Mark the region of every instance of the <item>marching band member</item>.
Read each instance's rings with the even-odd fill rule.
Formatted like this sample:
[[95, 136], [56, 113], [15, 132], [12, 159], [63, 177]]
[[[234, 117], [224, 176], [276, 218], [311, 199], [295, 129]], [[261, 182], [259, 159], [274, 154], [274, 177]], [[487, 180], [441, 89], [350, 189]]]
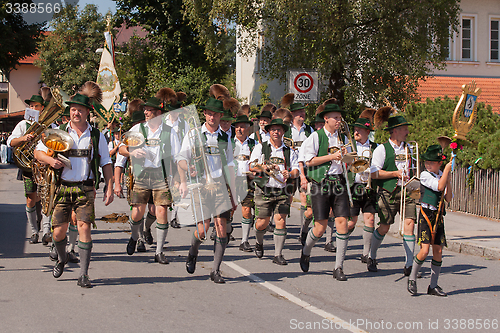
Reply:
[[[255, 223], [256, 239], [255, 252], [258, 258], [262, 258], [264, 253], [263, 244], [263, 239], [271, 217], [274, 213], [275, 226], [274, 233], [275, 254], [272, 262], [281, 265], [287, 265], [287, 260], [283, 257], [282, 252], [285, 242], [287, 233], [286, 228], [286, 218], [290, 211], [290, 204], [289, 195], [286, 191], [286, 180], [290, 178], [296, 178], [298, 175], [298, 169], [297, 154], [294, 154], [289, 147], [285, 146], [282, 140], [284, 134], [289, 128], [282, 119], [275, 118], [264, 129], [270, 133], [270, 137], [269, 141], [257, 145], [252, 152], [250, 159], [254, 164], [255, 160], [261, 167], [251, 166], [250, 171], [258, 173], [254, 181], [257, 186], [255, 190], [255, 213], [257, 218]], [[262, 172], [262, 167], [266, 172]]]
[[269, 140], [269, 133], [265, 131], [265, 126], [269, 124], [273, 118], [273, 114], [277, 108], [274, 104], [268, 103], [261, 110], [261, 114], [257, 116], [259, 123], [259, 130], [249, 136], [250, 138], [255, 140], [261, 143]]
[[442, 249], [446, 244], [446, 240], [444, 226], [443, 197], [448, 203], [452, 198], [452, 189], [450, 183], [450, 177], [452, 162], [447, 163], [443, 171], [439, 170], [445, 157], [442, 153], [442, 148], [438, 145], [431, 145], [421, 157], [424, 162], [426, 170], [422, 172], [420, 176], [421, 186], [421, 198], [420, 196], [421, 207], [418, 224], [418, 242], [420, 246], [420, 251], [414, 258], [412, 270], [408, 280], [408, 290], [412, 295], [416, 295], [417, 291], [416, 279], [419, 271], [429, 253], [430, 246], [432, 246], [433, 255], [431, 263], [431, 275], [430, 284], [427, 290], [427, 294], [438, 296], [448, 296], [437, 283], [441, 269], [442, 261]]
[[[340, 281], [348, 280], [343, 271], [343, 266], [348, 240], [347, 218], [349, 214], [349, 205], [346, 184], [341, 159], [348, 152], [345, 147], [346, 139], [338, 131], [343, 121], [342, 117], [345, 113], [336, 102], [334, 98], [323, 103], [324, 109], [317, 115], [324, 118], [325, 124], [322, 129], [313, 133], [304, 148], [304, 156], [308, 170], [308, 175], [313, 181], [311, 185], [311, 197], [313, 213], [315, 220], [314, 227], [309, 230], [301, 255], [300, 262], [301, 270], [308, 273], [309, 267], [310, 254], [313, 246], [321, 237], [326, 229], [331, 208], [335, 217], [335, 223], [337, 230], [337, 249], [336, 262], [333, 277]], [[334, 147], [337, 151], [333, 153]]]
[[[215, 283], [226, 283], [220, 272], [220, 267], [227, 244], [226, 222], [230, 215], [230, 210], [235, 207], [228, 196], [228, 185], [234, 189], [234, 170], [232, 141], [220, 128], [220, 120], [226, 110], [232, 109], [238, 102], [234, 98], [230, 98], [226, 87], [219, 85], [213, 85], [210, 90], [211, 96], [202, 108], [206, 120], [197, 133], [205, 137], [204, 147], [206, 159], [207, 170], [202, 170], [201, 166], [197, 167], [198, 177], [203, 177], [204, 187], [199, 190], [199, 198], [203, 198], [203, 204], [195, 200], [194, 210], [201, 213], [202, 220], [196, 221], [197, 227], [193, 235], [186, 263], [186, 269], [189, 274], [194, 274], [200, 245], [206, 236], [204, 231], [210, 228], [210, 216], [213, 215], [217, 235], [214, 242], [214, 260], [210, 278]], [[196, 161], [199, 156], [193, 156], [191, 148], [196, 143], [187, 134], [183, 141], [181, 150], [177, 158], [181, 183], [179, 189], [180, 194], [184, 198], [188, 193], [186, 172], [191, 172], [189, 165], [192, 159]]]
[[[389, 131], [390, 137], [386, 143], [380, 145], [374, 150], [370, 169], [372, 180], [378, 187], [377, 199], [378, 213], [380, 220], [380, 225], [373, 233], [367, 265], [368, 270], [372, 272], [378, 272], [376, 258], [378, 249], [382, 243], [385, 236], [394, 222], [394, 219], [399, 210], [402, 198], [401, 188], [403, 183], [409, 179], [405, 172], [405, 160], [396, 157], [405, 155], [406, 140], [409, 133], [408, 126], [410, 125], [403, 116], [397, 116], [389, 117], [393, 109], [387, 106], [379, 109], [375, 115], [375, 123], [376, 127], [381, 126], [387, 119], [388, 123], [384, 130]], [[414, 200], [407, 196], [405, 208], [406, 213], [404, 224], [403, 244], [406, 258], [405, 262], [404, 271], [405, 276], [409, 276], [412, 266], [413, 255], [415, 238], [414, 233], [414, 226], [416, 218], [416, 204]]]
[[62, 162], [44, 153], [48, 149], [40, 142], [35, 152], [35, 157], [41, 162], [49, 165], [55, 169], [63, 168], [61, 176], [61, 185], [56, 193], [56, 202], [52, 217], [53, 239], [59, 258], [53, 270], [53, 277], [58, 278], [62, 275], [68, 259], [66, 251], [66, 233], [71, 217], [72, 211], [75, 211], [78, 227], [79, 239], [78, 243], [80, 259], [80, 275], [77, 284], [82, 287], [88, 288], [92, 287], [88, 274], [92, 246], [91, 225], [94, 221], [95, 217], [94, 198], [100, 177], [99, 166], [102, 168], [107, 186], [107, 191], [104, 197], [105, 205], [109, 205], [113, 200], [113, 172], [106, 140], [98, 130], [91, 128], [87, 120], [93, 101], [101, 102], [102, 93], [97, 84], [89, 80], [71, 100], [66, 102], [70, 107], [70, 122], [61, 126], [61, 130], [67, 131], [74, 141], [73, 147], [69, 151], [72, 169], [66, 168]]
[[161, 115], [166, 104], [156, 97], [152, 97], [143, 104], [146, 122], [135, 125], [128, 132], [140, 132], [146, 140], [143, 148], [131, 149], [127, 146], [120, 147], [120, 153], [126, 156], [129, 152], [135, 180], [131, 198], [132, 213], [130, 219], [132, 234], [127, 246], [127, 255], [133, 255], [138, 241], [146, 207], [152, 196], [155, 207], [157, 238], [157, 243], [155, 257], [155, 262], [162, 264], [169, 264], [163, 252], [163, 247], [168, 231], [168, 210], [172, 203], [172, 196], [169, 188], [168, 179], [171, 174], [173, 158], [180, 149], [180, 144], [176, 133], [172, 128], [164, 123]]

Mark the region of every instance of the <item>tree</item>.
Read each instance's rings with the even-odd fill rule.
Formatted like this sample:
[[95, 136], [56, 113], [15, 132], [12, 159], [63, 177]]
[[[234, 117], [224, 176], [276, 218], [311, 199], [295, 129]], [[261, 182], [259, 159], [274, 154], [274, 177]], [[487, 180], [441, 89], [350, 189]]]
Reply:
[[42, 69], [41, 80], [49, 86], [59, 86], [64, 91], [71, 94], [87, 81], [96, 81], [100, 59], [100, 55], [95, 52], [97, 48], [102, 48], [104, 41], [104, 32], [106, 28], [106, 23], [103, 16], [99, 13], [95, 5], [88, 4], [79, 12], [79, 6], [69, 5], [64, 6], [59, 13], [54, 15], [51, 25], [52, 31], [39, 45], [39, 60], [34, 64]]
[[198, 31], [200, 39], [208, 55], [216, 52], [219, 33], [232, 24], [238, 24], [239, 52], [244, 55], [260, 52], [264, 62], [263, 75], [270, 79], [278, 78], [284, 81], [287, 68], [316, 68], [328, 82], [329, 96], [337, 98], [342, 104], [353, 105], [359, 102], [380, 104], [384, 96], [401, 107], [413, 98], [418, 80], [429, 74], [429, 67], [442, 68], [442, 63], [447, 55], [448, 38], [458, 24], [459, 5], [457, 0], [431, 0], [411, 1], [389, 0], [338, 0], [334, 1], [286, 0], [254, 0], [250, 1], [228, 0], [223, 1], [203, 0], [184, 0], [187, 15]]
[[[19, 60], [35, 54], [37, 50], [37, 44], [40, 40], [43, 24], [27, 24], [23, 19], [21, 14], [8, 13], [7, 8], [5, 4], [10, 1], [4, 0], [0, 0], [0, 7], [0, 70], [7, 76], [12, 69], [19, 65]], [[29, 1], [18, 1], [24, 3]]]

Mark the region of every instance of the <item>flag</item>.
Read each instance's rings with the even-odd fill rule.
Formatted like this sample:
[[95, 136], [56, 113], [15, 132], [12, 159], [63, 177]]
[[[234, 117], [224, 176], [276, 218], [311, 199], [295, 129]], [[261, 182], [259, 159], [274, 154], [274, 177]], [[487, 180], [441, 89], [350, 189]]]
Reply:
[[111, 122], [115, 118], [115, 113], [113, 107], [115, 102], [120, 102], [121, 88], [115, 68], [114, 59], [114, 52], [113, 37], [109, 30], [104, 33], [105, 37], [105, 41], [96, 82], [102, 90], [103, 94], [102, 108], [96, 108], [96, 112], [107, 122]]

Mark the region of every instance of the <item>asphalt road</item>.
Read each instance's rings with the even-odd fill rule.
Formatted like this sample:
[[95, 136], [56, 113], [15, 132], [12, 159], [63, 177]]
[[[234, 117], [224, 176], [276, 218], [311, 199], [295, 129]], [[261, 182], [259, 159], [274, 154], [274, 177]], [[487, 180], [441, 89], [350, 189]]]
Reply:
[[[402, 273], [404, 254], [401, 240], [387, 236], [379, 252], [379, 273], [369, 273], [359, 259], [362, 247], [361, 228], [357, 228], [351, 237], [344, 268], [349, 281], [339, 282], [331, 277], [336, 256], [323, 250], [324, 238], [313, 248], [309, 273], [303, 274], [298, 264], [301, 248], [298, 239], [299, 209], [292, 208], [284, 254], [289, 266], [278, 266], [272, 263], [273, 248], [272, 235], [265, 235], [265, 257], [259, 260], [253, 253], [244, 253], [238, 250], [241, 231], [238, 223], [234, 223], [237, 241], [229, 244], [222, 266], [222, 273], [227, 283], [219, 286], [209, 280], [213, 245], [210, 241], [202, 245], [196, 271], [192, 276], [186, 273], [185, 262], [193, 228], [170, 229], [165, 249], [170, 265], [154, 264], [154, 245], [145, 253], [126, 254], [126, 244], [130, 235], [128, 225], [97, 221], [98, 228], [93, 231], [93, 251], [89, 274], [95, 288], [85, 289], [76, 286], [79, 270], [78, 264], [69, 264], [61, 278], [52, 278], [53, 263], [48, 259], [48, 247], [38, 244], [29, 244], [22, 182], [15, 180], [16, 169], [1, 167], [0, 172], [0, 327], [1, 332], [204, 332], [208, 331], [225, 332], [351, 331], [386, 332], [499, 332], [500, 264], [497, 260], [445, 251], [439, 285], [450, 295], [445, 298], [425, 295], [430, 275], [430, 256], [424, 265], [422, 278], [417, 281], [419, 296], [411, 296], [406, 290], [406, 280]], [[126, 201], [118, 198], [108, 207], [104, 207], [100, 191], [96, 212], [97, 218], [113, 212], [129, 213]], [[181, 211], [181, 224], [190, 223], [190, 211]], [[234, 220], [239, 222], [241, 214], [237, 213]], [[252, 231], [251, 245], [255, 243]]]

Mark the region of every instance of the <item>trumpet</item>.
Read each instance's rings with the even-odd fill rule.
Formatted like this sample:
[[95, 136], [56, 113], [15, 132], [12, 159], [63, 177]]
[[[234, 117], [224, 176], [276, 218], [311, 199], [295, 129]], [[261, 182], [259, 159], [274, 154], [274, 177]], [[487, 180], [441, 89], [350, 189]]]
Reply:
[[[405, 219], [406, 209], [406, 196], [409, 191], [409, 198], [416, 200], [420, 197], [420, 182], [419, 178], [420, 174], [419, 147], [417, 141], [408, 141], [405, 145], [405, 151], [404, 158], [405, 164], [403, 169], [404, 173], [401, 183], [400, 217], [400, 222], [399, 231], [402, 236], [403, 234], [403, 224]], [[412, 177], [406, 182], [404, 178]], [[399, 156], [399, 160], [403, 159]], [[396, 158], [398, 161], [398, 156]]]
[[285, 185], [285, 182], [278, 178], [279, 171], [278, 171], [274, 169], [266, 170], [265, 166], [269, 166], [270, 164], [266, 162], [262, 163], [264, 164], [259, 164], [257, 159], [250, 163], [251, 168], [256, 168], [263, 172], [270, 177], [274, 179], [282, 185]]
[[347, 164], [352, 162], [353, 158], [357, 155], [357, 152], [355, 144], [350, 132], [349, 127], [346, 121], [342, 118], [340, 127], [338, 131], [338, 136], [340, 140], [339, 132], [348, 138], [348, 142], [341, 148], [351, 146], [352, 153], [343, 154], [341, 161], [343, 172], [346, 182], [347, 191], [349, 199], [350, 205], [353, 206], [353, 202], [351, 190], [348, 177]]

